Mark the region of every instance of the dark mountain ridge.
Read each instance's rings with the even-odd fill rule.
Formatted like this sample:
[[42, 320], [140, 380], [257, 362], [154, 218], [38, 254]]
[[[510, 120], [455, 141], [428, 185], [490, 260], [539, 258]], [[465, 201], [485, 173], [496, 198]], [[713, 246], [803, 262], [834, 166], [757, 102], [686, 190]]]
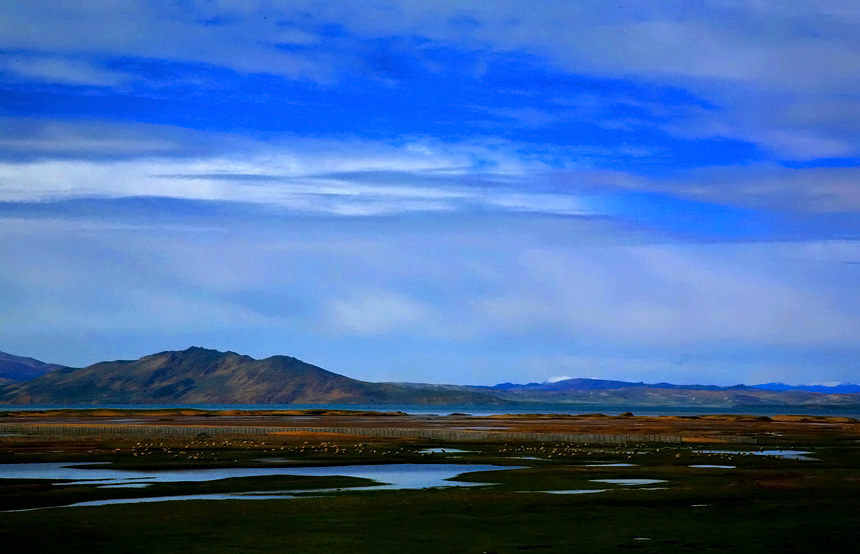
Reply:
[[860, 406], [860, 386], [846, 384], [835, 387], [814, 387], [818, 390], [779, 384], [751, 386], [680, 385], [579, 378], [543, 383], [516, 384], [508, 383], [491, 386], [436, 385], [416, 383], [372, 383], [349, 378], [288, 356], [274, 356], [260, 360], [236, 353], [192, 347], [182, 351], [165, 351], [137, 359], [100, 362], [83, 368], [72, 368], [0, 353], [0, 370], [13, 377], [0, 378], [0, 403], [11, 404], [378, 404], [502, 405], [512, 403], [579, 405], [603, 405], [609, 407], [661, 406], [672, 407], [815, 406], [826, 407]]
[[349, 378], [287, 356], [274, 356], [261, 360], [234, 353], [193, 347], [182, 351], [168, 351], [146, 356], [137, 360], [122, 360], [97, 363], [84, 368], [62, 368], [27, 382], [8, 385], [0, 389], [0, 402], [14, 404], [277, 404], [327, 403], [450, 403], [497, 404], [505, 402], [492, 396], [469, 390], [442, 390], [429, 387], [416, 389], [396, 384], [370, 383]]

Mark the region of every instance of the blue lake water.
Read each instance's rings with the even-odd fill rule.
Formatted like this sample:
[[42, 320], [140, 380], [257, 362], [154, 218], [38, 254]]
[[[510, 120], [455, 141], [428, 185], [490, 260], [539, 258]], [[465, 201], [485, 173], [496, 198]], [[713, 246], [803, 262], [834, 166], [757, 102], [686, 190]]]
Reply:
[[68, 463], [23, 463], [19, 464], [0, 464], [0, 479], [35, 479], [62, 480], [64, 485], [79, 484], [113, 486], [131, 485], [136, 486], [153, 483], [200, 482], [239, 477], [254, 477], [288, 475], [293, 476], [345, 476], [369, 479], [382, 483], [375, 488], [408, 489], [474, 484], [452, 482], [458, 475], [473, 472], [516, 469], [517, 467], [474, 464], [394, 464], [311, 467], [251, 467], [168, 470], [153, 471], [112, 469], [101, 463], [72, 464]]
[[[486, 485], [490, 483], [456, 481], [457, 477], [467, 473], [519, 469], [519, 466], [505, 466], [474, 464], [395, 464], [286, 468], [221, 468], [154, 471], [112, 469], [99, 462], [79, 464], [63, 463], [40, 463], [0, 464], [0, 479], [39, 479], [61, 481], [61, 485], [93, 485], [105, 488], [119, 488], [140, 489], [154, 483], [199, 482], [231, 478], [287, 475], [292, 476], [344, 476], [368, 479], [373, 481], [362, 487], [343, 487], [342, 490], [368, 490], [419, 489], [441, 487]], [[186, 495], [99, 500], [79, 503], [69, 506], [87, 506], [147, 502], [191, 500], [244, 500], [285, 499], [330, 492], [330, 489], [318, 490], [302, 490]]]
[[806, 451], [784, 450], [697, 450], [693, 452], [704, 454], [727, 455], [741, 455], [746, 456], [748, 455], [773, 457], [786, 459], [812, 461], [817, 461], [816, 459], [808, 456], [811, 452]]
[[665, 480], [655, 479], [631, 478], [620, 478], [618, 479], [591, 479], [590, 481], [599, 483], [614, 484], [625, 486], [647, 485], [667, 482]]
[[568, 490], [560, 490], [538, 491], [534, 491], [539, 492], [553, 494], [587, 494], [607, 492], [610, 489], [572, 489]]

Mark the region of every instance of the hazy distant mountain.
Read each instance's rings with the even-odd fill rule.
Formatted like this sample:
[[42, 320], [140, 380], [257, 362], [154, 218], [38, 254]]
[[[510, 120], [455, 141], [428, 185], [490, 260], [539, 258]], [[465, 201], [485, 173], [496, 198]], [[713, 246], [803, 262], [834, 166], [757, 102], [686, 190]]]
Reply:
[[588, 390], [617, 389], [641, 386], [645, 386], [645, 383], [633, 383], [620, 381], [578, 378], [569, 379], [551, 382], [521, 384], [508, 383], [498, 384], [490, 388], [495, 390], [514, 391], [552, 391], [575, 390]]
[[860, 385], [848, 383], [841, 383], [837, 385], [789, 385], [782, 383], [766, 383], [752, 386], [754, 388], [775, 391], [790, 391], [799, 390], [811, 392], [816, 392], [828, 394], [849, 394], [860, 393]]
[[509, 401], [520, 402], [536, 402], [616, 406], [717, 407], [772, 406], [860, 406], [860, 394], [850, 394], [850, 390], [828, 391], [807, 390], [803, 387], [788, 387], [782, 390], [736, 385], [725, 387], [713, 385], [678, 385], [667, 383], [646, 384], [621, 381], [577, 378], [545, 383], [531, 383], [522, 385], [505, 383], [489, 387], [473, 387], [477, 389], [489, 392]]
[[0, 352], [0, 379], [10, 382], [16, 382], [27, 381], [41, 376], [52, 371], [65, 368], [65, 366], [43, 362], [32, 358], [17, 356], [8, 353]]
[[667, 383], [647, 384], [643, 382], [631, 382], [583, 378], [572, 378], [558, 381], [539, 383], [531, 383], [523, 385], [508, 383], [499, 384], [489, 388], [494, 390], [511, 391], [576, 391], [609, 390], [636, 388], [678, 389], [687, 390], [736, 390], [749, 388], [742, 385], [736, 385], [729, 387], [721, 387], [713, 385], [678, 385]]
[[444, 403], [497, 404], [504, 401], [476, 391], [443, 389], [436, 387], [411, 387], [395, 384], [368, 383], [339, 375], [288, 356], [275, 356], [261, 360], [233, 353], [193, 347], [186, 350], [162, 352], [131, 361], [102, 362], [83, 368], [63, 368], [44, 375], [31, 381], [3, 387], [0, 391], [0, 402], [19, 404], [88, 404], [93, 403], [164, 404], [168, 403], [255, 404], [320, 403]]
[[797, 391], [814, 392], [828, 394], [847, 394], [860, 393], [860, 385], [845, 383], [834, 385], [789, 385], [782, 383], [770, 383], [755, 385], [744, 385], [740, 384], [729, 386], [703, 385], [680, 385], [663, 382], [651, 384], [640, 382], [634, 382], [581, 378], [572, 378], [558, 381], [539, 383], [531, 383], [522, 385], [509, 383], [498, 384], [488, 388], [505, 391], [577, 391], [600, 390], [612, 390], [634, 388], [692, 390], [717, 391], [749, 391], [755, 389], [780, 392]]

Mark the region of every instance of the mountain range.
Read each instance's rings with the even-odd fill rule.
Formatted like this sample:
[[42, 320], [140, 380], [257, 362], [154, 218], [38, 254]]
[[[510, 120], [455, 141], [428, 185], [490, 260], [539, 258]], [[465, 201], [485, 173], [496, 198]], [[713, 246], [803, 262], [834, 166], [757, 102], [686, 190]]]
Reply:
[[288, 356], [275, 356], [260, 360], [235, 353], [194, 347], [181, 351], [166, 351], [131, 361], [102, 362], [82, 368], [62, 367], [30, 380], [0, 386], [0, 403], [17, 404], [294, 404], [324, 403], [497, 404], [505, 402], [490, 395], [466, 389], [456, 390], [431, 385], [418, 387], [394, 383], [371, 383], [348, 378]]
[[536, 383], [521, 385], [507, 383], [490, 387], [474, 387], [478, 390], [487, 390], [499, 398], [517, 402], [527, 402], [579, 404], [620, 407], [628, 406], [651, 407], [698, 407], [721, 408], [781, 406], [833, 407], [840, 406], [860, 406], [860, 393], [828, 393], [809, 391], [798, 388], [790, 388], [786, 390], [770, 390], [754, 386], [738, 385], [724, 387], [713, 385], [676, 385], [668, 383], [649, 384], [589, 379], [570, 379], [553, 383]]
[[287, 356], [274, 356], [260, 360], [236, 353], [192, 347], [182, 351], [166, 351], [134, 360], [107, 361], [80, 368], [67, 367], [0, 352], [0, 404], [374, 404], [502, 405], [520, 403], [600, 405], [610, 407], [674, 407], [812, 406], [831, 407], [860, 406], [860, 385], [845, 384], [829, 387], [818, 385], [804, 387], [771, 383], [755, 386], [682, 385], [575, 378], [548, 383], [513, 384], [505, 383], [491, 386], [439, 385], [412, 383], [373, 383], [350, 378]]

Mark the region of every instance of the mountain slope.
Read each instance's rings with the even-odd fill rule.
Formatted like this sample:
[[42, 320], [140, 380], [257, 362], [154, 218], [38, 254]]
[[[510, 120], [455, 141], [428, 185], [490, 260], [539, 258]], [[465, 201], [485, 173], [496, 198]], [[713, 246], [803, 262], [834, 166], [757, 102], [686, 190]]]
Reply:
[[287, 356], [275, 356], [261, 360], [233, 353], [193, 347], [186, 350], [162, 352], [131, 361], [102, 362], [80, 369], [64, 368], [29, 382], [5, 387], [0, 391], [0, 402], [19, 404], [81, 404], [100, 403], [157, 404], [178, 403], [199, 404], [377, 403], [392, 402], [413, 403], [500, 403], [498, 399], [477, 392], [467, 391], [412, 390], [395, 384], [375, 384], [348, 378]]
[[4, 352], [0, 352], [0, 379], [15, 382], [27, 381], [41, 376], [52, 371], [65, 368], [65, 366], [47, 363], [31, 358], [13, 355]]

